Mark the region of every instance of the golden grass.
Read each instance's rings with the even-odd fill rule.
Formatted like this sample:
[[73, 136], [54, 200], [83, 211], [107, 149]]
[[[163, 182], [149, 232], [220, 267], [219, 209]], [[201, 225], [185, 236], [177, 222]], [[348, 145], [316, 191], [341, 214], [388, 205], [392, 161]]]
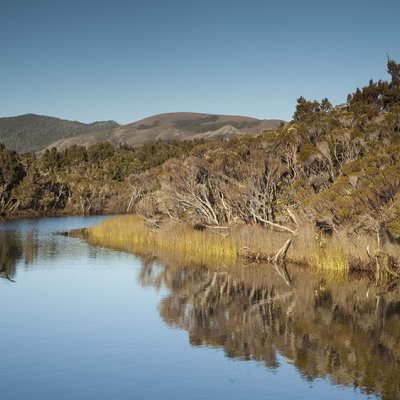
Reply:
[[[188, 224], [175, 222], [170, 220], [164, 221], [160, 229], [151, 230], [147, 227], [142, 217], [130, 215], [107, 220], [87, 230], [88, 241], [92, 244], [115, 248], [136, 253], [147, 253], [151, 252], [172, 254], [183, 263], [232, 266], [238, 263], [243, 248], [248, 248], [261, 260], [276, 253], [279, 248], [284, 244], [288, 237], [287, 233], [279, 233], [257, 225], [239, 225], [228, 230], [208, 229], [201, 231], [195, 230]], [[377, 239], [365, 237], [351, 238], [343, 233], [337, 234], [330, 238], [324, 238], [316, 234], [312, 226], [303, 226], [298, 236], [293, 240], [287, 256], [289, 262], [302, 263], [313, 269], [328, 270], [342, 272], [348, 271], [355, 266], [366, 267], [371, 263], [366, 251], [367, 244], [373, 249]], [[382, 249], [400, 260], [399, 247], [388, 244]]]
[[88, 230], [88, 238], [91, 243], [132, 251], [144, 252], [144, 250], [150, 251], [175, 253], [184, 262], [189, 263], [194, 262], [208, 264], [220, 264], [233, 265], [237, 260], [237, 249], [233, 241], [231, 236], [225, 236], [221, 235], [216, 232], [204, 231], [196, 231], [190, 226], [186, 224], [169, 221], [165, 222], [161, 229], [153, 230], [146, 227], [142, 218], [138, 216], [125, 216], [105, 221]]

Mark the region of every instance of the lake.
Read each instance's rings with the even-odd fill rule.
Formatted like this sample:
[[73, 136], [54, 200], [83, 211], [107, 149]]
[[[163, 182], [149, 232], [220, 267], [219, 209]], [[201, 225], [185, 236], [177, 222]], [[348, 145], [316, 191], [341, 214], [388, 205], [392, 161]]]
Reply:
[[258, 265], [238, 266], [227, 271], [217, 266], [212, 269], [199, 265], [187, 266], [174, 262], [174, 258], [156, 258], [152, 253], [135, 255], [90, 245], [83, 240], [59, 233], [94, 224], [107, 217], [62, 217], [0, 222], [0, 303], [2, 307], [0, 322], [0, 398], [9, 400], [24, 399], [222, 399], [400, 399], [400, 304], [397, 290], [376, 287], [366, 278], [349, 279], [335, 276], [327, 277], [292, 267], [282, 270]]

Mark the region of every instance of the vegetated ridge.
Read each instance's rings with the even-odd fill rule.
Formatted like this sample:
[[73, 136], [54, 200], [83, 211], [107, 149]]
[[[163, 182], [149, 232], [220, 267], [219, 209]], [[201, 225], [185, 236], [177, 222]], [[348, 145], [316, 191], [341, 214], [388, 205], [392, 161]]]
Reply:
[[85, 133], [78, 136], [70, 137], [58, 140], [48, 146], [48, 148], [55, 147], [59, 149], [63, 149], [74, 144], [84, 146], [89, 146], [101, 142], [107, 141], [116, 146], [120, 144], [125, 144], [136, 147], [142, 144], [152, 142], [158, 140], [186, 140], [206, 138], [207, 139], [217, 140], [228, 139], [241, 134], [258, 134], [264, 129], [271, 128], [275, 128], [284, 121], [278, 120], [263, 120], [242, 116], [217, 115], [197, 113], [180, 112], [155, 115], [126, 125], [123, 125], [111, 130], [107, 129], [100, 131], [95, 131]]
[[20, 116], [0, 118], [0, 143], [4, 144], [8, 147], [18, 152], [35, 152], [44, 149], [53, 142], [57, 140], [76, 136], [88, 132], [104, 131], [118, 127], [120, 125], [114, 121], [104, 121], [87, 124], [76, 121], [72, 121], [46, 116], [31, 114], [20, 115]]
[[[265, 129], [258, 135], [237, 135], [229, 140], [215, 141], [210, 139], [157, 141], [134, 147], [125, 144], [115, 147], [109, 142], [96, 144], [86, 147], [75, 145], [59, 150], [54, 147], [45, 151], [41, 157], [30, 154], [19, 155], [4, 146], [0, 147], [0, 213], [7, 216], [55, 214], [128, 212], [142, 215], [143, 221], [153, 229], [160, 229], [166, 219], [181, 222], [197, 229], [224, 227], [230, 236], [221, 235], [221, 243], [213, 244], [218, 258], [226, 243], [233, 243], [228, 253], [236, 255], [236, 250], [247, 245], [243, 240], [233, 241], [232, 227], [262, 226], [280, 230], [284, 235], [300, 238], [299, 227], [310, 226], [314, 229], [303, 242], [317, 246], [318, 253], [312, 260], [313, 264], [349, 265], [348, 259], [359, 251], [375, 263], [399, 276], [400, 202], [400, 65], [389, 58], [387, 65], [390, 81], [373, 81], [349, 94], [346, 104], [334, 106], [326, 98], [319, 101], [309, 101], [302, 97], [298, 98], [292, 121], [272, 129]], [[193, 119], [185, 118], [179, 122], [196, 135], [209, 128], [191, 125]], [[167, 242], [172, 235], [158, 235], [160, 248], [171, 246]], [[246, 256], [258, 260], [261, 252], [252, 246]], [[143, 131], [158, 124], [155, 119], [140, 124]], [[214, 124], [219, 120], [202, 116], [203, 125]], [[326, 234], [336, 238], [332, 248], [326, 245]], [[212, 249], [199, 235], [199, 247]], [[303, 254], [312, 254], [297, 240]], [[394, 249], [394, 258], [387, 257], [389, 249]], [[124, 235], [117, 225], [122, 240], [133, 234]], [[248, 238], [250, 233], [237, 236]]]

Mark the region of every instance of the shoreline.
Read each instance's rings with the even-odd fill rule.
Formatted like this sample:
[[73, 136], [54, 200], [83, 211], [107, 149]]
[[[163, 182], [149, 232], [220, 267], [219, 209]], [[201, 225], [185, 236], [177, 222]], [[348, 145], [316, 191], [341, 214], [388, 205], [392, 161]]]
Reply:
[[102, 216], [114, 216], [131, 215], [130, 213], [118, 211], [112, 211], [108, 212], [103, 212], [83, 214], [81, 213], [59, 212], [39, 213], [41, 212], [29, 213], [20, 213], [17, 215], [9, 216], [11, 215], [0, 216], [0, 223], [3, 221], [13, 221], [23, 219], [33, 219], [46, 218], [69, 217], [79, 217]]
[[[44, 218], [102, 216], [110, 218], [91, 227], [68, 232], [68, 236], [81, 237], [91, 244], [136, 253], [154, 253], [158, 254], [172, 252], [179, 260], [189, 263], [194, 262], [210, 266], [215, 264], [230, 266], [240, 263], [251, 264], [273, 264], [272, 260], [290, 237], [287, 233], [275, 231], [257, 224], [240, 224], [227, 228], [215, 229], [207, 228], [198, 231], [190, 222], [176, 222], [168, 218], [162, 220], [161, 227], [147, 227], [145, 217], [128, 213], [102, 213], [86, 214], [57, 212], [43, 214], [35, 213], [26, 213], [11, 217], [1, 217], [0, 222], [28, 219], [34, 220]], [[359, 243], [351, 243], [345, 232], [339, 232], [332, 237], [317, 235], [315, 230], [309, 225], [301, 228], [298, 236], [291, 237], [292, 242], [284, 262], [313, 270], [330, 271], [347, 274], [358, 273], [367, 275], [376, 280], [389, 276], [393, 280], [400, 279], [400, 254], [398, 246], [388, 244], [380, 248], [376, 248], [373, 237], [363, 237]]]
[[[242, 225], [230, 227], [228, 232], [224, 229], [221, 234], [210, 229], [197, 231], [190, 224], [164, 220], [159, 228], [148, 228], [143, 217], [136, 215], [121, 215], [84, 229], [84, 237], [90, 244], [119, 249], [133, 253], [172, 253], [183, 262], [195, 262], [199, 264], [231, 266], [240, 263], [271, 264], [271, 255], [275, 254], [289, 238], [287, 234], [274, 231], [258, 225]], [[387, 277], [392, 280], [397, 277], [399, 271], [397, 261], [400, 257], [397, 247], [387, 245], [379, 249], [370, 246], [373, 238], [363, 238], [357, 243], [351, 243], [343, 232], [332, 238], [323, 238], [316, 236], [314, 230], [304, 226], [297, 237], [293, 237], [293, 243], [287, 251], [287, 256], [284, 262], [303, 266], [309, 269], [342, 273], [364, 273], [376, 279]], [[80, 233], [72, 233], [78, 237]]]

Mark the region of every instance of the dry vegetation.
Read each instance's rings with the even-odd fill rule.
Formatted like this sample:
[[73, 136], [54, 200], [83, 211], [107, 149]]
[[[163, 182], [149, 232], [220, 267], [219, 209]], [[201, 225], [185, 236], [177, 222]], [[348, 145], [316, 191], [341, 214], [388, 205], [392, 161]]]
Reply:
[[[88, 147], [75, 146], [59, 151], [54, 148], [45, 152], [41, 158], [30, 155], [19, 155], [0, 145], [0, 213], [7, 216], [16, 216], [31, 213], [43, 214], [128, 212], [142, 216], [150, 230], [139, 228], [136, 223], [118, 222], [124, 229], [115, 228], [115, 239], [109, 231], [104, 234], [107, 240], [124, 242], [123, 231], [130, 241], [197, 257], [201, 254], [230, 263], [239, 255], [256, 261], [278, 255], [278, 249], [289, 250], [287, 258], [325, 269], [344, 270], [372, 268], [399, 277], [400, 208], [400, 65], [388, 58], [387, 68], [392, 80], [373, 82], [349, 95], [347, 104], [333, 106], [328, 100], [308, 101], [300, 96], [292, 121], [273, 129], [266, 129], [257, 136], [244, 135], [225, 141], [188, 141], [154, 142], [135, 148], [124, 145], [116, 148], [107, 142]], [[197, 120], [182, 118], [180, 124], [196, 132], [199, 122], [203, 129], [220, 121], [216, 116], [198, 116]], [[160, 124], [155, 120], [141, 126], [141, 131]]]
[[[211, 266], [233, 266], [243, 261], [256, 262], [262, 263], [271, 258], [282, 246], [288, 238], [288, 234], [284, 232], [278, 232], [255, 224], [234, 226], [228, 229], [219, 229], [207, 228], [203, 230], [194, 229], [190, 224], [170, 220], [150, 222], [140, 216], [121, 216], [101, 223], [92, 228], [85, 230], [86, 237], [93, 244], [115, 248], [135, 253], [146, 253], [153, 252], [158, 255], [168, 253], [172, 253], [180, 261], [187, 264], [201, 264]], [[360, 271], [376, 273], [376, 264], [366, 252], [369, 245], [374, 256], [380, 254], [391, 254], [395, 259], [400, 259], [400, 247], [387, 242], [379, 249], [373, 245], [375, 238], [365, 236], [352, 239], [343, 234], [327, 237], [316, 233], [315, 229], [310, 225], [305, 225], [300, 231], [296, 237], [292, 238], [292, 245], [288, 251], [286, 261], [290, 263], [305, 265], [309, 268], [319, 270], [329, 270], [337, 272]]]
[[139, 216], [125, 216], [105, 221], [92, 228], [88, 229], [86, 233], [89, 241], [94, 244], [121, 249], [126, 251], [135, 252], [149, 252], [153, 251], [158, 253], [169, 252], [178, 255], [181, 260], [188, 263], [221, 264], [231, 265], [235, 263], [237, 258], [236, 248], [230, 236], [225, 237], [216, 233], [212, 233], [208, 231], [200, 231], [194, 230], [186, 224], [169, 221], [164, 224], [161, 229], [156, 229], [146, 226], [144, 219]]

